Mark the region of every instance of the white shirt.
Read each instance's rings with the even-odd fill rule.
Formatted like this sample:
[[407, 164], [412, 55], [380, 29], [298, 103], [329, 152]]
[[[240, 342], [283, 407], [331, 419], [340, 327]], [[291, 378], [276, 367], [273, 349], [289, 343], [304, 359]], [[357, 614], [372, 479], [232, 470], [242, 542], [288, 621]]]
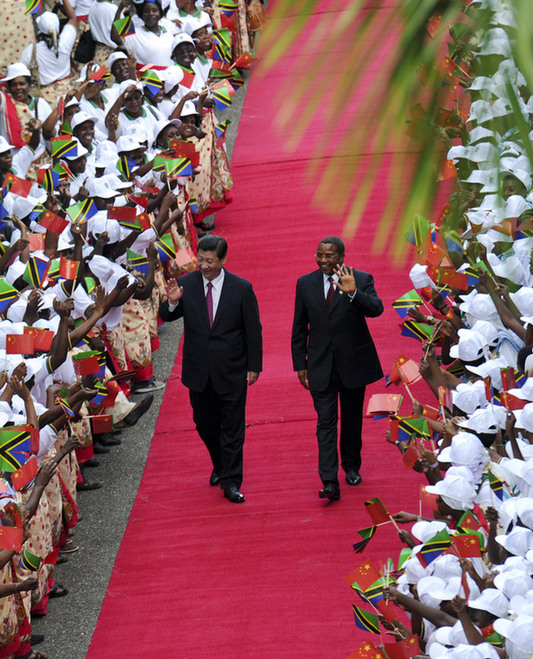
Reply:
[[[224, 269], [222, 269], [219, 275], [210, 282], [212, 284], [211, 295], [212, 293], [213, 311], [213, 321], [216, 316], [218, 305], [220, 298], [221, 293], [225, 275]], [[204, 287], [204, 293], [207, 297], [209, 279], [208, 281], [202, 274], [202, 278]]]
[[[67, 24], [62, 30], [59, 36], [58, 43], [58, 53], [57, 58], [53, 49], [49, 49], [44, 41], [37, 42], [36, 47], [36, 59], [38, 64], [40, 84], [44, 86], [67, 77], [71, 74], [71, 55], [77, 35], [77, 32], [73, 25]], [[29, 45], [23, 52], [20, 60], [29, 67], [31, 62], [33, 50], [33, 45]]]

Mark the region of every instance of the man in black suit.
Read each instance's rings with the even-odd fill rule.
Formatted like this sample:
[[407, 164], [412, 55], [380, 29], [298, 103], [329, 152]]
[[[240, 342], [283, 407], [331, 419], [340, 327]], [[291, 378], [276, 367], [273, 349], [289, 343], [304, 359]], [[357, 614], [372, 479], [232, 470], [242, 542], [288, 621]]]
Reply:
[[262, 368], [262, 330], [256, 296], [249, 282], [225, 270], [224, 266], [227, 256], [227, 244], [224, 238], [210, 235], [202, 238], [198, 244], [197, 270], [180, 278], [180, 286], [174, 279], [168, 283], [168, 300], [160, 306], [160, 316], [165, 322], [184, 317], [184, 336], [182, 382], [189, 390], [194, 420], [198, 433], [208, 449], [213, 464], [210, 485], [221, 485], [225, 497], [234, 503], [245, 502], [241, 490], [243, 467], [243, 448], [245, 436], [245, 409], [247, 386], [255, 383]]
[[302, 385], [310, 390], [318, 417], [317, 434], [319, 453], [319, 474], [324, 485], [318, 496], [334, 501], [340, 498], [337, 443], [338, 403], [340, 398], [341, 420], [340, 453], [342, 467], [346, 473], [346, 482], [353, 487], [360, 483], [361, 449], [362, 441], [361, 437], [365, 386], [383, 377], [378, 355], [366, 323], [366, 317], [378, 317], [383, 311], [383, 305], [375, 290], [372, 275], [344, 266], [345, 246], [339, 237], [328, 237], [319, 242], [316, 258], [319, 269], [299, 278], [297, 283], [292, 338], [292, 352], [293, 366]]

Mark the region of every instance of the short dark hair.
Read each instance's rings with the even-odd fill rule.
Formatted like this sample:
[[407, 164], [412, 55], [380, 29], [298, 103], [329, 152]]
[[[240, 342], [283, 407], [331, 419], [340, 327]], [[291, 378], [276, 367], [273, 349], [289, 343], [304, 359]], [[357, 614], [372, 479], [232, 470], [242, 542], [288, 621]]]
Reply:
[[159, 9], [161, 16], [162, 17], [166, 15], [168, 8], [163, 9], [162, 4], [159, 0], [145, 0], [145, 2], [135, 4], [135, 8], [139, 17], [142, 19], [142, 14], [145, 4], [155, 4]]
[[335, 246], [336, 250], [339, 255], [344, 255], [345, 251], [345, 246], [343, 241], [338, 237], [334, 236], [330, 236], [321, 240], [318, 244], [331, 244]]
[[226, 241], [223, 237], [210, 234], [203, 237], [198, 241], [198, 250], [207, 251], [215, 251], [218, 258], [222, 259], [226, 257], [228, 246]]

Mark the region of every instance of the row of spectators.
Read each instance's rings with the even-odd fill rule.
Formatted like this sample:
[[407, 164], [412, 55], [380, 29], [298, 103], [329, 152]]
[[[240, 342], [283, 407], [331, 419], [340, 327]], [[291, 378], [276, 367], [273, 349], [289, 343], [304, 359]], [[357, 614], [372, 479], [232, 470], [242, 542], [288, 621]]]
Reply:
[[[449, 148], [447, 172], [457, 170], [457, 187], [436, 222], [415, 217], [407, 239], [416, 246], [417, 260], [410, 273], [412, 289], [392, 305], [403, 318], [402, 334], [422, 342], [419, 364], [402, 354], [392, 366], [391, 381], [408, 388], [422, 376], [429, 388], [423, 401], [413, 400], [412, 414], [402, 416], [397, 407], [398, 395], [372, 402], [374, 410], [391, 414], [389, 441], [397, 445], [405, 464], [427, 478], [420, 500], [433, 509], [426, 518], [421, 510], [392, 514], [400, 534], [404, 547], [397, 564], [378, 570], [378, 560], [373, 561], [371, 538], [376, 528], [365, 529], [354, 548], [368, 558], [347, 579], [361, 598], [354, 607], [356, 625], [374, 634], [350, 656], [443, 657], [526, 659], [533, 656], [533, 244], [532, 143], [533, 96], [511, 53], [516, 22], [511, 1], [473, 0], [450, 31], [449, 54], [443, 65], [445, 90], [448, 102], [435, 120], [435, 128]], [[376, 525], [390, 516], [377, 501], [368, 502]], [[395, 642], [385, 641], [384, 634], [393, 634]], [[395, 607], [407, 612], [407, 619]]]
[[158, 308], [166, 296], [165, 279], [195, 268], [197, 237], [214, 228], [209, 216], [231, 202], [232, 181], [225, 148], [226, 122], [219, 117], [243, 82], [242, 69], [251, 67], [253, 31], [261, 26], [262, 6], [242, 0], [224, 0], [216, 4], [186, 0], [125, 1], [65, 0], [49, 10], [40, 2], [26, 2], [26, 13], [14, 2], [6, 21], [19, 29], [18, 39], [6, 40], [2, 57], [9, 57], [0, 85], [0, 422], [0, 508], [0, 657], [45, 657], [34, 646], [43, 639], [31, 634], [31, 616], [46, 615], [49, 599], [68, 594], [55, 580], [56, 566], [77, 549], [70, 536], [78, 518], [77, 491], [101, 488], [102, 483], [87, 480], [85, 467], [97, 465], [97, 454], [119, 443], [121, 430], [137, 423], [153, 402], [153, 392], [165, 386], [153, 376], [152, 354], [158, 347]]

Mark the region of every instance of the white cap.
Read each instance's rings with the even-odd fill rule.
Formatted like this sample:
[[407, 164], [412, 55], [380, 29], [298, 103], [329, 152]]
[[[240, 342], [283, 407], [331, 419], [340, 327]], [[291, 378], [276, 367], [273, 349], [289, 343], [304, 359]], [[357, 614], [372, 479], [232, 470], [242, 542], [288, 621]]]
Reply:
[[456, 510], [467, 510], [471, 508], [476, 495], [476, 491], [472, 483], [463, 477], [450, 474], [450, 470], [448, 470], [443, 480], [439, 481], [434, 485], [426, 485], [427, 492], [439, 495], [447, 505]]
[[122, 59], [126, 59], [127, 61], [128, 57], [127, 54], [121, 51], [115, 51], [110, 54], [107, 61], [107, 65], [110, 72], [111, 72], [113, 64], [117, 61]]
[[480, 380], [472, 383], [459, 383], [457, 386], [455, 391], [452, 391], [452, 403], [463, 412], [469, 415], [473, 413], [478, 409], [485, 406], [487, 402], [485, 394], [484, 382]]
[[137, 150], [141, 148], [142, 146], [138, 140], [134, 136], [128, 135], [124, 135], [119, 137], [116, 144], [118, 153], [127, 152]]
[[183, 32], [179, 32], [181, 33], [176, 34], [172, 42], [171, 51], [172, 53], [176, 47], [183, 43], [191, 43], [194, 47], [194, 41], [190, 35]]
[[180, 114], [180, 117], [190, 116], [193, 115], [197, 115], [199, 114], [196, 108], [196, 107], [192, 101], [186, 101], [183, 106], [182, 110]]
[[481, 592], [480, 596], [475, 599], [471, 597], [468, 601], [468, 607], [488, 612], [499, 618], [507, 617], [510, 603], [506, 596], [499, 590], [495, 588], [487, 588]]
[[510, 295], [511, 299], [518, 308], [522, 316], [533, 316], [533, 287], [521, 286], [515, 293], [511, 292]]
[[12, 146], [14, 145], [9, 144], [5, 138], [6, 137], [0, 136], [0, 153], [4, 153], [16, 147]]
[[159, 136], [162, 131], [168, 126], [172, 125], [178, 128], [182, 123], [180, 119], [162, 119], [157, 122], [154, 126], [153, 133], [153, 140], [155, 144]]
[[473, 362], [485, 356], [486, 350], [485, 351], [486, 342], [481, 334], [474, 330], [462, 328], [458, 330], [459, 343], [450, 347], [449, 354], [454, 359], [458, 358], [465, 362]]
[[[533, 402], [525, 405], [522, 410], [518, 410], [514, 412], [516, 419], [515, 427], [519, 429], [524, 429], [529, 432], [533, 432]], [[530, 387], [529, 386], [527, 392], [528, 396], [530, 392]], [[512, 395], [516, 395], [514, 392]], [[529, 381], [531, 378], [528, 378]]]
[[[463, 465], [465, 466], [477, 464], [484, 460], [487, 452], [483, 445], [477, 436], [470, 433], [460, 431], [452, 439], [451, 445], [443, 449], [439, 454], [437, 458], [440, 463], [451, 463], [455, 465]], [[477, 412], [485, 413], [484, 409]]]
[[531, 650], [533, 647], [533, 616], [519, 615], [513, 620], [500, 618], [494, 621], [493, 626], [496, 632], [500, 634], [507, 639], [505, 647], [510, 659], [522, 659], [522, 657], [530, 657]]
[[39, 15], [35, 21], [39, 32], [47, 34], [51, 31], [59, 32], [60, 24], [58, 16], [54, 12], [46, 11]]
[[165, 69], [159, 72], [159, 75], [164, 84], [165, 93], [169, 92], [180, 83], [184, 76], [183, 70], [178, 66], [170, 66]]
[[500, 357], [494, 359], [490, 359], [484, 363], [478, 366], [473, 366], [467, 363], [465, 366], [468, 370], [483, 378], [490, 376], [492, 386], [498, 390], [502, 390], [501, 369], [506, 368], [508, 365], [504, 359]]
[[517, 526], [507, 534], [495, 536], [496, 541], [500, 544], [510, 553], [516, 556], [525, 556], [527, 552], [533, 548], [533, 530], [526, 528]]
[[[533, 588], [533, 579], [522, 570], [518, 569], [512, 569], [501, 572], [494, 577], [494, 586], [504, 593], [507, 598], [510, 599], [515, 596], [525, 596], [527, 592]], [[498, 538], [502, 536], [497, 536]]]
[[7, 70], [6, 76], [0, 80], [0, 83], [4, 83], [14, 79], [18, 77], [31, 77], [31, 73], [29, 69], [26, 65], [21, 62], [19, 62], [12, 64], [8, 65]]
[[521, 388], [513, 388], [508, 391], [508, 393], [514, 396], [523, 400], [533, 401], [533, 377], [528, 377], [524, 383]]
[[86, 122], [91, 120], [95, 125], [99, 119], [97, 117], [89, 115], [86, 111], [80, 111], [75, 113], [70, 121], [70, 125], [73, 131], [77, 127]]
[[110, 181], [105, 177], [101, 177], [99, 178], [92, 178], [87, 182], [86, 186], [89, 191], [91, 197], [97, 197], [107, 199], [118, 196], [118, 192], [113, 188]]
[[188, 16], [186, 21], [184, 25], [184, 30], [187, 34], [192, 36], [195, 32], [205, 27], [213, 28], [211, 20], [209, 16], [206, 12], [201, 12], [199, 18], [192, 16]]
[[137, 90], [143, 92], [143, 87], [142, 83], [137, 81], [131, 80], [128, 79], [121, 82], [119, 86], [119, 95], [123, 93], [127, 90], [132, 87]]

